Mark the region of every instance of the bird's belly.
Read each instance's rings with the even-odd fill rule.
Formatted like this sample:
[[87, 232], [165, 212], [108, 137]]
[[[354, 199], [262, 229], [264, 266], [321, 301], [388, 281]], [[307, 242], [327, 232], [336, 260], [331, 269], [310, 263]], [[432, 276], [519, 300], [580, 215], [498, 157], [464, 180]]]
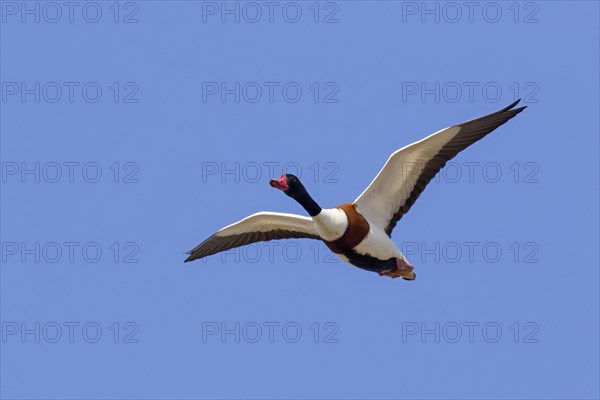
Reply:
[[329, 247], [342, 260], [356, 267], [374, 272], [381, 272], [396, 268], [396, 257], [404, 258], [401, 253], [390, 238], [382, 230], [374, 229], [370, 229], [369, 232], [361, 242], [353, 248], [342, 246], [338, 247], [334, 246]]
[[377, 258], [360, 254], [355, 252], [351, 250], [348, 250], [343, 253], [335, 253], [340, 259], [346, 262], [351, 265], [368, 271], [375, 272], [381, 272], [391, 270], [396, 268], [396, 258], [392, 258], [385, 260], [381, 260]]
[[399, 257], [404, 257], [389, 236], [381, 229], [375, 228], [371, 224], [371, 229], [367, 235], [353, 250], [359, 254], [368, 255], [376, 258], [382, 260]]

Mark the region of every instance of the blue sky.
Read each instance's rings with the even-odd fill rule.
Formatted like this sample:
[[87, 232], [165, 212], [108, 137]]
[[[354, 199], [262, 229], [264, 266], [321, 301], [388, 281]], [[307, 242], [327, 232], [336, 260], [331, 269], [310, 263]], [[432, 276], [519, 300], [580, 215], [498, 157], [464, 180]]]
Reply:
[[[83, 2], [73, 4], [1, 1], [1, 180], [2, 224], [0, 397], [14, 399], [191, 398], [420, 398], [599, 398], [599, 333], [598, 212], [599, 6], [592, 1], [479, 2], [471, 7], [462, 3], [376, 1], [235, 3], [185, 1]], [[415, 266], [418, 277], [414, 282], [382, 278], [335, 260], [321, 243], [297, 240], [257, 245], [183, 265], [184, 253], [217, 230], [258, 210], [301, 213], [302, 207], [268, 186], [268, 180], [285, 172], [296, 173], [323, 208], [353, 200], [362, 192], [393, 151], [442, 128], [500, 109], [520, 96], [528, 109], [454, 159], [395, 228], [393, 238]]]

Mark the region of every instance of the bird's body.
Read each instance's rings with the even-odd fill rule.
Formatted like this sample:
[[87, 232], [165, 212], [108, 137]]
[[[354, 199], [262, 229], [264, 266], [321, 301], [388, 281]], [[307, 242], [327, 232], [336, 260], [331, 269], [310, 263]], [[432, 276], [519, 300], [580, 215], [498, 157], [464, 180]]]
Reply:
[[[407, 261], [395, 244], [382, 228], [369, 221], [356, 211], [355, 203], [347, 203], [333, 209], [323, 210], [326, 214], [343, 215], [343, 218], [327, 219], [324, 223], [330, 226], [337, 225], [339, 234], [334, 237], [326, 238], [320, 235], [329, 249], [340, 258], [350, 264], [369, 271], [381, 273], [395, 268], [397, 263], [396, 258]], [[318, 216], [313, 218], [318, 234], [323, 230], [323, 220]]]
[[348, 215], [339, 208], [333, 208], [331, 209], [324, 209], [317, 215], [312, 218], [317, 232], [322, 239], [326, 241], [333, 241], [340, 238], [347, 230], [349, 223]]
[[271, 180], [270, 184], [298, 202], [309, 213], [310, 218], [298, 215], [267, 212], [257, 213], [222, 229], [192, 250], [186, 261], [190, 261], [236, 247], [260, 241], [291, 238], [308, 238], [321, 240], [341, 259], [359, 268], [394, 278], [401, 277], [407, 280], [414, 280], [416, 276], [412, 266], [390, 238], [396, 224], [411, 207], [429, 182], [446, 163], [462, 150], [483, 137], [522, 111], [525, 107], [514, 109], [518, 101], [503, 109], [486, 116], [441, 130], [392, 154], [375, 179], [355, 201], [332, 208], [323, 209], [313, 200], [298, 179], [292, 175], [282, 175], [279, 180]]

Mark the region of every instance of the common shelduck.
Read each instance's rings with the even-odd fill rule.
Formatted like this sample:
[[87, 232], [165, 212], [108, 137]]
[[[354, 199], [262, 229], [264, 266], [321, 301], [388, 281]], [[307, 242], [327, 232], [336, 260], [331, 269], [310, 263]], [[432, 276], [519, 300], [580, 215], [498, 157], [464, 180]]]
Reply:
[[291, 174], [282, 175], [279, 180], [271, 179], [270, 184], [298, 202], [306, 211], [310, 217], [284, 213], [259, 212], [221, 229], [188, 253], [187, 262], [198, 259], [233, 248], [257, 242], [277, 239], [304, 238], [322, 240], [333, 253], [343, 260], [359, 268], [393, 278], [401, 277], [406, 280], [413, 280], [417, 277], [412, 266], [391, 239], [391, 234], [398, 221], [406, 214], [430, 181], [444, 165], [461, 151], [482, 138], [519, 113], [527, 107], [515, 108], [520, 99], [505, 108], [492, 114], [441, 130], [423, 139], [394, 152], [372, 182], [356, 200], [336, 207], [324, 209], [314, 201], [298, 178]]

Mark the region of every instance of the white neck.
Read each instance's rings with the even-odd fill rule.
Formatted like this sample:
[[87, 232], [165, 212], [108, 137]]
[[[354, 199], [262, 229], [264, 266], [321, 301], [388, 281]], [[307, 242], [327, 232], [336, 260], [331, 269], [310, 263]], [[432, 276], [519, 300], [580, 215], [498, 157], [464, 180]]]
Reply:
[[312, 217], [318, 234], [326, 241], [332, 241], [340, 238], [345, 232], [348, 226], [348, 219], [345, 212], [337, 208], [333, 208], [331, 209], [324, 209], [316, 216]]

